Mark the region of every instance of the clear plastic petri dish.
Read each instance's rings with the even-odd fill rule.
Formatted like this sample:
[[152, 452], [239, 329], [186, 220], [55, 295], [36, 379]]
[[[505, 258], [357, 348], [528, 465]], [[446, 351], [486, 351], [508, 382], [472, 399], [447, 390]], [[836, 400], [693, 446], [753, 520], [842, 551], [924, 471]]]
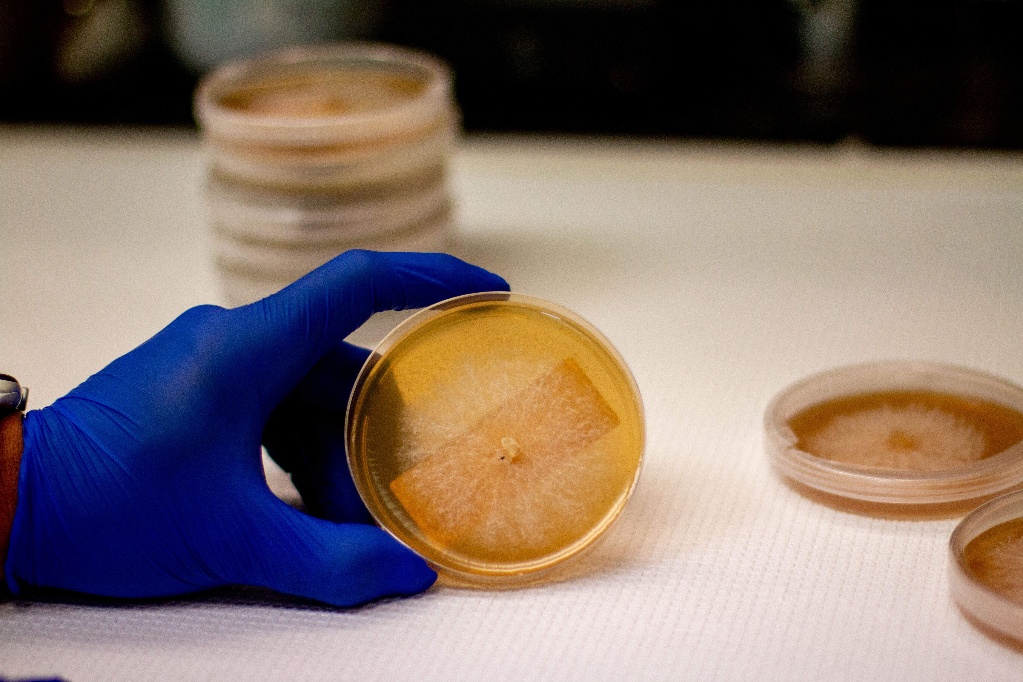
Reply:
[[403, 173], [395, 176], [385, 183], [372, 183], [344, 188], [327, 187], [317, 192], [307, 187], [286, 188], [278, 187], [269, 192], [266, 186], [251, 184], [228, 177], [214, 169], [210, 172], [206, 188], [208, 193], [213, 194], [235, 203], [264, 207], [283, 205], [299, 210], [312, 209], [342, 205], [357, 205], [368, 202], [386, 201], [396, 197], [420, 193], [427, 187], [444, 186], [447, 178], [446, 160], [437, 164], [410, 174]]
[[764, 416], [765, 448], [774, 468], [800, 492], [834, 506], [883, 515], [954, 515], [964, 513], [990, 498], [1023, 485], [1023, 388], [1002, 378], [963, 367], [928, 362], [896, 361], [849, 366], [813, 375], [783, 390], [769, 403]]
[[448, 584], [481, 587], [510, 587], [547, 579], [556, 567], [588, 550], [618, 518], [636, 486], [644, 447], [644, 416], [638, 388], [621, 356], [597, 330], [573, 313], [551, 303], [523, 295], [498, 292], [458, 297], [429, 307], [408, 318], [384, 338], [359, 373], [347, 412], [346, 431], [349, 464], [359, 493], [379, 525], [432, 564]]
[[230, 62], [202, 79], [195, 95], [195, 115], [205, 136], [215, 142], [272, 147], [307, 147], [321, 153], [342, 153], [348, 145], [357, 149], [367, 141], [415, 136], [449, 122], [453, 113], [452, 78], [448, 65], [426, 53], [392, 45], [354, 42], [330, 45], [294, 47], [257, 57]]
[[453, 229], [450, 204], [443, 204], [437, 210], [414, 223], [383, 233], [365, 234], [349, 238], [341, 232], [336, 239], [305, 243], [289, 243], [239, 239], [215, 223], [213, 244], [215, 261], [220, 269], [259, 276], [265, 279], [292, 281], [310, 272], [345, 251], [353, 249], [385, 251], [441, 252], [450, 246]]
[[434, 184], [388, 197], [369, 197], [359, 201], [319, 202], [298, 201], [289, 203], [286, 196], [275, 202], [258, 203], [239, 200], [215, 182], [210, 183], [208, 197], [210, 218], [217, 232], [243, 242], [289, 246], [313, 246], [321, 244], [339, 244], [394, 233], [429, 220], [438, 214], [450, 212], [451, 201], [447, 187], [439, 178]]
[[1023, 649], [1023, 491], [998, 497], [979, 507], [962, 520], [951, 536], [949, 544], [949, 587], [952, 598], [966, 617], [983, 631], [1019, 649]]
[[215, 169], [219, 173], [236, 181], [279, 191], [302, 190], [309, 192], [346, 192], [376, 185], [381, 186], [392, 185], [405, 179], [411, 179], [447, 161], [454, 151], [460, 132], [457, 123], [449, 122], [443, 126], [420, 135], [392, 139], [389, 144], [367, 144], [341, 154], [332, 147], [303, 147], [292, 150], [269, 150], [263, 146], [222, 144], [213, 138], [206, 138]]

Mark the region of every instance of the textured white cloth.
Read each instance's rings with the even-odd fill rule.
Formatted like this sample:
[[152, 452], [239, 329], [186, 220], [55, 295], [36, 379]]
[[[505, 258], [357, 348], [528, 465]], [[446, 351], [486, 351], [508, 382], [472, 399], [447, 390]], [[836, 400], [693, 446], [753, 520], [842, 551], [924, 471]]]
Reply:
[[[422, 596], [350, 610], [319, 608], [259, 592], [237, 591], [158, 604], [0, 603], [0, 676], [59, 675], [76, 680], [613, 680], [915, 680], [1020, 679], [1023, 655], [985, 637], [961, 616], [947, 594], [946, 546], [956, 520], [892, 521], [841, 513], [799, 496], [772, 474], [762, 448], [762, 411], [774, 393], [809, 373], [861, 360], [909, 358], [954, 362], [1023, 382], [1023, 164], [1018, 155], [872, 151], [856, 147], [799, 148], [533, 139], [470, 139], [456, 160], [453, 178], [460, 211], [458, 254], [507, 276], [514, 289], [558, 302], [586, 317], [616, 344], [635, 374], [645, 399], [649, 440], [639, 489], [617, 526], [558, 583], [529, 589], [487, 592], [437, 587]], [[45, 406], [112, 359], [150, 336], [186, 307], [219, 299], [202, 202], [203, 158], [194, 136], [0, 129], [0, 367], [32, 388], [32, 407]], [[279, 471], [270, 471], [274, 488], [293, 496]]]

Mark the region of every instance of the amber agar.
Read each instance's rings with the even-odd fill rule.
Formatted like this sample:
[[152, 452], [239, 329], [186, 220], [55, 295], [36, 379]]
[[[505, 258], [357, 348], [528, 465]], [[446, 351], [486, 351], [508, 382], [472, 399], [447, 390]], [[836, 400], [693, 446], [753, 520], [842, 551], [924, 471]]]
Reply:
[[966, 617], [984, 631], [1018, 648], [1023, 648], [1023, 492], [1015, 492], [995, 499], [979, 507], [962, 521], [953, 533], [949, 543], [949, 572], [950, 590], [954, 600]]
[[1023, 518], [1017, 518], [999, 524], [985, 531], [969, 542], [964, 550], [964, 560], [969, 571], [978, 580], [997, 592], [1014, 602], [1023, 605]]
[[643, 412], [638, 389], [622, 358], [598, 331], [569, 311], [537, 298], [497, 292], [459, 297], [425, 309], [404, 322], [383, 340], [360, 372], [349, 407], [346, 426], [349, 462], [357, 488], [379, 524], [434, 565], [442, 576], [457, 584], [497, 587], [521, 584], [548, 576], [551, 569], [593, 545], [621, 513], [637, 481], [644, 444]]
[[267, 76], [239, 86], [220, 97], [219, 104], [227, 109], [255, 116], [309, 118], [346, 115], [388, 108], [402, 103], [419, 95], [425, 87], [425, 81], [408, 75], [355, 66], [348, 71], [315, 70], [283, 76]]
[[765, 415], [766, 448], [776, 469], [800, 491], [835, 506], [884, 515], [900, 515], [907, 512], [925, 515], [951, 515], [965, 513], [985, 500], [1023, 484], [1023, 389], [1000, 378], [961, 367], [925, 362], [881, 362], [842, 368], [810, 377], [786, 389], [771, 402]]

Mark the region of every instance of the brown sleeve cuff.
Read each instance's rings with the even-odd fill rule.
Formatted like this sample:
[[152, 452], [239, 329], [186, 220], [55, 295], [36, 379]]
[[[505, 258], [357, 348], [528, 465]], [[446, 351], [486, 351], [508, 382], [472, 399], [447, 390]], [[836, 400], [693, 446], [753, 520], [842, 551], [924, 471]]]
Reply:
[[6, 561], [14, 515], [17, 503], [19, 471], [23, 448], [23, 415], [20, 411], [0, 415], [0, 579], [4, 578], [4, 565]]

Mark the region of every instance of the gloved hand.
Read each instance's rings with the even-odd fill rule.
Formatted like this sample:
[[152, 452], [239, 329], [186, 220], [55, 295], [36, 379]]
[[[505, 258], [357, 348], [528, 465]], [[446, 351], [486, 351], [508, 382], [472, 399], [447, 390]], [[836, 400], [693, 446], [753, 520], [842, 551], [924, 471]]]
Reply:
[[[431, 585], [436, 576], [426, 563], [372, 524], [353, 487], [344, 454], [343, 423], [347, 399], [366, 352], [342, 341], [375, 311], [420, 307], [456, 295], [487, 290], [508, 290], [502, 278], [445, 255], [347, 252], [274, 296], [231, 311], [209, 305], [190, 309], [147, 342], [118, 359], [51, 406], [27, 413], [18, 500], [5, 572], [10, 589], [17, 594], [25, 586], [47, 586], [106, 596], [139, 597], [174, 595], [227, 584], [256, 585], [337, 605], [354, 605], [383, 596], [418, 593]], [[279, 501], [268, 489], [262, 469], [260, 447], [262, 442], [292, 477], [314, 517]]]

